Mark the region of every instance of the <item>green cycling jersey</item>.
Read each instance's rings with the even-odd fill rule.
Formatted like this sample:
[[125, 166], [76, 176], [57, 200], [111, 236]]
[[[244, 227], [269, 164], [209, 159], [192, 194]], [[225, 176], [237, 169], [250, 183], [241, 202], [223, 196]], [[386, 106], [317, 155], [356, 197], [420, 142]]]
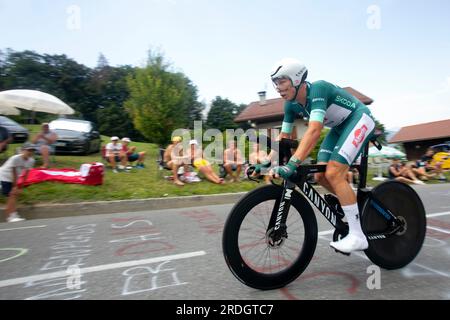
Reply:
[[317, 121], [323, 123], [323, 125], [332, 128], [338, 126], [356, 112], [366, 111], [369, 115], [371, 111], [360, 101], [345, 90], [331, 83], [322, 80], [312, 83], [307, 82], [307, 101], [305, 107], [295, 101], [286, 101], [284, 108], [284, 116], [282, 132], [290, 134], [292, 131], [294, 121], [297, 114], [302, 114], [308, 117], [310, 121]]

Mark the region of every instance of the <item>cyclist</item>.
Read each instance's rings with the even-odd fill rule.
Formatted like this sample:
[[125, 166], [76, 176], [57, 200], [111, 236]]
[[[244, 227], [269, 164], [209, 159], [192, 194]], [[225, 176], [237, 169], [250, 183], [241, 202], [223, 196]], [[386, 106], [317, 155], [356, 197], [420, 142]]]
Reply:
[[[348, 222], [349, 228], [349, 234], [339, 241], [330, 243], [331, 247], [341, 252], [348, 253], [358, 250], [364, 250], [368, 248], [368, 242], [361, 228], [356, 196], [347, 180], [347, 175], [350, 166], [362, 151], [364, 147], [368, 142], [375, 128], [375, 122], [369, 110], [365, 105], [342, 88], [325, 81], [319, 81], [311, 83], [306, 81], [308, 73], [307, 67], [296, 59], [287, 58], [277, 62], [271, 74], [272, 81], [277, 91], [285, 101], [283, 125], [279, 139], [290, 138], [295, 118], [298, 114], [308, 115], [309, 119], [308, 128], [295, 153], [286, 165], [274, 167], [270, 172], [271, 177], [289, 179], [296, 170], [308, 156], [316, 145], [324, 126], [332, 128], [320, 147], [317, 160], [318, 164], [327, 164], [326, 172], [316, 174], [315, 179], [323, 186], [338, 197]], [[264, 166], [270, 166], [266, 163], [256, 166], [255, 172], [259, 173]]]

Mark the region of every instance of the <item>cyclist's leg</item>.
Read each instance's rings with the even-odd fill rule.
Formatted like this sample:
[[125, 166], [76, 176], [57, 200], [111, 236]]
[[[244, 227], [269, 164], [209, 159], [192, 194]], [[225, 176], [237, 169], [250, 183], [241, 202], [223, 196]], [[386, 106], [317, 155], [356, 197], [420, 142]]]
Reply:
[[[319, 151], [317, 157], [317, 165], [327, 165], [332, 154], [335, 148], [337, 142], [339, 138], [339, 134], [335, 129], [331, 129], [331, 130], [325, 138], [320, 146]], [[325, 173], [315, 173], [315, 181], [324, 187], [332, 193], [336, 194], [334, 189], [325, 176]]]
[[349, 169], [349, 165], [345, 164], [332, 160], [330, 160], [327, 165], [327, 169], [325, 175], [326, 178], [334, 190], [336, 190], [336, 194], [339, 199], [341, 206], [347, 206], [356, 203], [356, 196], [348, 181], [347, 177]]
[[330, 243], [331, 246], [340, 251], [348, 253], [357, 250], [365, 250], [368, 246], [367, 240], [361, 228], [359, 212], [355, 193], [350, 186], [347, 180], [347, 173], [350, 166], [362, 151], [364, 147], [369, 141], [375, 128], [375, 123], [368, 110], [361, 110], [361, 112], [356, 113], [346, 122], [344, 127], [340, 128], [341, 136], [337, 142], [336, 149], [331, 156], [327, 167], [326, 176], [327, 179], [336, 191], [349, 225], [349, 235], [340, 241]]
[[338, 135], [338, 138], [333, 151], [329, 158], [329, 162], [332, 161], [345, 165], [349, 167], [360, 155], [372, 136], [375, 129], [375, 122], [372, 117], [369, 110], [365, 109], [352, 115], [351, 118], [344, 122], [343, 127], [337, 128], [333, 128]]

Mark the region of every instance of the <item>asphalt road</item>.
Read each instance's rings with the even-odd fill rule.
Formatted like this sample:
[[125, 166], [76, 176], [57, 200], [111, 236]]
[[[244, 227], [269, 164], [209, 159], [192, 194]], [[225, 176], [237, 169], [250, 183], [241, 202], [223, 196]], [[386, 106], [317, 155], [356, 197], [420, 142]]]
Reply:
[[240, 283], [229, 271], [222, 256], [221, 239], [223, 224], [232, 205], [224, 205], [179, 209], [34, 220], [13, 224], [0, 223], [0, 299], [148, 299], [197, 300], [211, 299], [226, 300], [302, 299], [450, 299], [450, 183], [415, 187], [424, 202], [428, 217], [427, 237], [422, 251], [413, 263], [400, 270], [391, 271], [381, 270], [379, 282], [373, 282], [375, 272], [372, 264], [362, 252], [347, 257], [333, 252], [328, 245], [331, 237], [330, 226], [322, 217], [318, 218], [320, 235], [314, 257], [307, 269], [297, 280], [281, 290], [263, 291], [252, 289]]

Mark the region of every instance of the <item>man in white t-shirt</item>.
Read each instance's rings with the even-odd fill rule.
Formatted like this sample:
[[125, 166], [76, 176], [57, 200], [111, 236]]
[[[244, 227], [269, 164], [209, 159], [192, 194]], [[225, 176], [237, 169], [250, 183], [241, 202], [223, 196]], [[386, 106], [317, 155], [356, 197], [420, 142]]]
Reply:
[[17, 183], [19, 178], [24, 170], [28, 170], [34, 166], [35, 161], [32, 157], [37, 149], [37, 146], [28, 143], [23, 146], [20, 154], [10, 157], [0, 168], [0, 178], [2, 189], [2, 194], [8, 197], [5, 212], [8, 222], [17, 222], [25, 220], [18, 215], [17, 210], [17, 200], [22, 190]]
[[126, 156], [123, 154], [122, 149], [123, 148], [121, 143], [119, 143], [119, 137], [115, 136], [111, 137], [111, 142], [107, 144], [105, 149], [106, 153], [105, 156], [107, 161], [110, 163], [114, 173], [117, 173], [116, 165], [117, 163], [121, 163], [117, 167], [117, 168], [121, 170], [125, 169], [125, 168], [127, 161]]

